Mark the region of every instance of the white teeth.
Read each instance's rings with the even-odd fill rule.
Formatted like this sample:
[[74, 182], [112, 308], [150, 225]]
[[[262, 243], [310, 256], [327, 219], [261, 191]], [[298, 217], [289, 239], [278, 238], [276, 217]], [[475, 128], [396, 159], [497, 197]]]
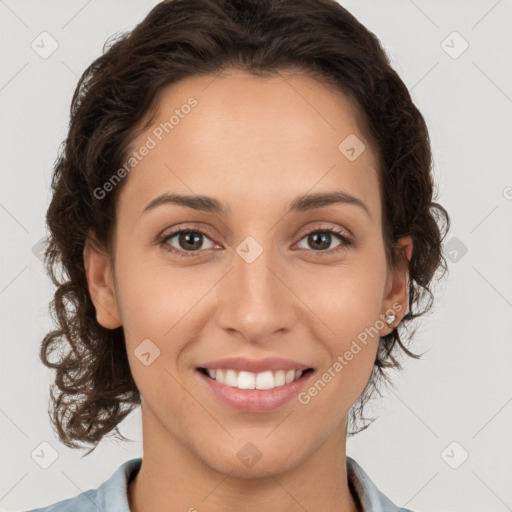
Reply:
[[282, 370], [278, 370], [274, 375], [274, 382], [276, 387], [284, 385], [286, 383], [285, 380], [285, 372]]
[[224, 378], [224, 383], [229, 386], [236, 387], [238, 386], [238, 380], [237, 375], [235, 370], [229, 369], [225, 371]]
[[[255, 374], [250, 372], [242, 371], [240, 371], [238, 377], [238, 383], [237, 387], [240, 389], [255, 389]], [[226, 384], [225, 381], [221, 381], [225, 384]]]
[[223, 384], [232, 387], [237, 387], [240, 389], [250, 389], [267, 390], [282, 386], [296, 380], [302, 376], [303, 371], [297, 370], [288, 370], [290, 371], [279, 370], [274, 372], [270, 370], [258, 373], [243, 371], [237, 372], [232, 369], [206, 369], [210, 378], [214, 379]]
[[256, 389], [262, 390], [267, 389], [271, 389], [275, 387], [274, 381], [274, 377], [271, 371], [266, 371], [257, 374], [256, 379]]

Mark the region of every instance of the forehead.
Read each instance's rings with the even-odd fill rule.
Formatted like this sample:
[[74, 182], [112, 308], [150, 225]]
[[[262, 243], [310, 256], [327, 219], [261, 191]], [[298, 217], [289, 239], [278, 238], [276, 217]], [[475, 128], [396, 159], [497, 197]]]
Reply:
[[[131, 145], [131, 151], [140, 151], [144, 146], [151, 148], [134, 165], [122, 195], [129, 204], [141, 212], [146, 203], [163, 192], [194, 193], [220, 197], [227, 202], [240, 196], [240, 190], [250, 191], [253, 198], [266, 198], [266, 202], [279, 201], [309, 191], [318, 192], [331, 188], [344, 189], [365, 201], [370, 209], [377, 210], [379, 205], [376, 157], [360, 126], [358, 109], [350, 99], [342, 93], [304, 74], [282, 72], [279, 76], [261, 77], [239, 71], [230, 70], [218, 76], [212, 75], [191, 77], [161, 89], [151, 122]], [[358, 151], [365, 148], [356, 159], [347, 158], [345, 140]]]

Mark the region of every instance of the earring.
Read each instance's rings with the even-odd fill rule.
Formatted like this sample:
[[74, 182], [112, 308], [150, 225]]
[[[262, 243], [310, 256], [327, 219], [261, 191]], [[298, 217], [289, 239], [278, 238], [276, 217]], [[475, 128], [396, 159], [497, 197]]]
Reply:
[[394, 314], [389, 314], [384, 317], [384, 320], [389, 327], [393, 327], [392, 326], [396, 319], [396, 315]]

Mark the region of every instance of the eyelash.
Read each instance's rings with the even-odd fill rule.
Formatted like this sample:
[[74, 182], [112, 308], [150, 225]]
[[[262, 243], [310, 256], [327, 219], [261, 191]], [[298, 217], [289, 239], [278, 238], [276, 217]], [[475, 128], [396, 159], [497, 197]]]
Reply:
[[[185, 251], [177, 249], [167, 244], [168, 240], [181, 233], [193, 233], [203, 235], [211, 240], [207, 233], [197, 228], [183, 228], [164, 235], [158, 241], [159, 246], [168, 252], [175, 254], [181, 257], [188, 257], [195, 256], [202, 250], [194, 251]], [[304, 234], [299, 241], [308, 236], [314, 233], [328, 233], [336, 235], [343, 243], [339, 246], [330, 250], [319, 250], [314, 252], [320, 255], [331, 255], [339, 251], [344, 250], [352, 246], [353, 242], [348, 238], [345, 232], [337, 228], [328, 227], [319, 227]]]

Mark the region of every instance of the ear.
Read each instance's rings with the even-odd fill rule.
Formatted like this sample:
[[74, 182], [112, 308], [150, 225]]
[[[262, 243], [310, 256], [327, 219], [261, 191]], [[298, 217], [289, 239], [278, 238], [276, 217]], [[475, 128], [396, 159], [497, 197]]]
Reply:
[[115, 291], [113, 276], [110, 264], [109, 256], [97, 241], [92, 232], [87, 235], [83, 253], [84, 265], [88, 287], [96, 312], [96, 318], [99, 324], [108, 329], [114, 329], [122, 325], [119, 312]]
[[397, 318], [389, 327], [386, 323], [381, 336], [389, 334], [400, 322], [407, 310], [409, 295], [408, 297], [409, 279], [408, 262], [411, 258], [413, 247], [413, 242], [410, 236], [399, 238], [397, 242], [396, 250], [397, 262], [394, 268], [389, 273], [384, 300], [383, 315], [394, 314]]

